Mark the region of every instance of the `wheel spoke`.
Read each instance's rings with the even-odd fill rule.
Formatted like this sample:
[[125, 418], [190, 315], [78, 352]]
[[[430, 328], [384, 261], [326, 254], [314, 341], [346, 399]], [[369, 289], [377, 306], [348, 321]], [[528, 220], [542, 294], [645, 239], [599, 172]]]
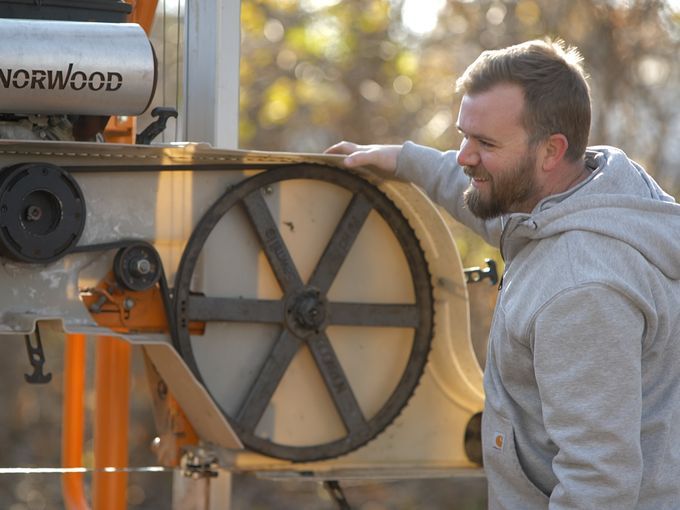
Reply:
[[419, 308], [414, 304], [378, 304], [334, 302], [327, 305], [328, 324], [379, 327], [390, 327], [415, 328], [419, 326], [421, 318]]
[[264, 300], [237, 298], [220, 298], [200, 296], [189, 296], [188, 320], [201, 321], [248, 322], [261, 323], [280, 323], [284, 321], [283, 302], [278, 300]]
[[237, 420], [248, 432], [254, 432], [284, 374], [293, 358], [299, 349], [301, 341], [285, 329], [281, 334], [273, 347], [260, 371], [254, 384], [250, 389], [237, 415]]
[[307, 343], [324, 380], [327, 388], [342, 419], [349, 434], [358, 433], [367, 427], [366, 421], [344, 372], [326, 334], [322, 333], [307, 341]]
[[355, 193], [336, 228], [310, 279], [309, 284], [317, 288], [323, 293], [328, 292], [334, 280], [363, 225], [373, 207], [367, 198], [362, 193]]
[[246, 211], [257, 233], [266, 256], [283, 291], [287, 292], [303, 285], [292, 258], [278, 229], [259, 188], [245, 197], [243, 201]]

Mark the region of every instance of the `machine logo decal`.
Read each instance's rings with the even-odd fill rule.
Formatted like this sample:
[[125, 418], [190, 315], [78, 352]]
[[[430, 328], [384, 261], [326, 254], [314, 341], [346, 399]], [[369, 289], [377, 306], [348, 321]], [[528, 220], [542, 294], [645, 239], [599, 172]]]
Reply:
[[20, 89], [28, 88], [32, 89], [63, 90], [67, 88], [77, 91], [87, 88], [92, 91], [103, 91], [112, 92], [120, 89], [123, 83], [123, 76], [117, 72], [94, 71], [89, 74], [78, 70], [74, 70], [74, 63], [69, 63], [67, 70], [17, 69], [0, 68], [0, 86], [7, 89], [11, 88]]

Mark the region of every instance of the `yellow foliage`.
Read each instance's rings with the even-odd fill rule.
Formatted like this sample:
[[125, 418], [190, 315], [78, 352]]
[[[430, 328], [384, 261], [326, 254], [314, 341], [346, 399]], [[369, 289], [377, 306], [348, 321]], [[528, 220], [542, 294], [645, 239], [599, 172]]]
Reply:
[[407, 50], [402, 50], [398, 55], [396, 59], [395, 66], [396, 70], [399, 74], [412, 77], [417, 73], [419, 68], [418, 59], [415, 54], [411, 51]]
[[531, 26], [537, 23], [541, 16], [541, 10], [538, 4], [532, 0], [520, 0], [515, 8], [515, 14], [521, 23], [527, 26]]
[[260, 109], [258, 117], [259, 121], [265, 126], [279, 125], [286, 122], [297, 107], [294, 95], [292, 89], [292, 83], [290, 79], [283, 77], [276, 80], [265, 92], [265, 102]]
[[270, 66], [272, 64], [274, 56], [271, 51], [267, 48], [259, 48], [253, 52], [250, 59], [250, 63], [254, 68], [259, 69]]
[[318, 104], [323, 103], [325, 99], [320, 92], [318, 84], [305, 80], [299, 80], [295, 85], [295, 93], [301, 104]]
[[241, 26], [244, 31], [251, 32], [261, 32], [266, 21], [266, 17], [261, 8], [256, 5], [252, 2], [243, 2], [241, 8]]
[[341, 36], [337, 21], [334, 17], [323, 17], [325, 18], [313, 21], [306, 26], [304, 34], [305, 47], [309, 53], [319, 57], [332, 57], [333, 53], [333, 49], [341, 45]]
[[247, 85], [251, 83], [255, 77], [255, 76], [251, 62], [248, 60], [241, 59], [239, 72], [240, 76], [240, 85]]
[[304, 27], [300, 26], [295, 26], [287, 29], [285, 35], [284, 39], [287, 45], [295, 52], [299, 54], [306, 54], [307, 50], [306, 45], [306, 32]]
[[247, 142], [251, 140], [255, 136], [257, 132], [257, 127], [254, 123], [249, 120], [244, 118], [239, 118], [239, 139], [243, 142]]
[[291, 13], [299, 10], [299, 0], [259, 0], [273, 10], [278, 10], [278, 11]]
[[390, 5], [388, 1], [384, 0], [373, 0], [366, 6], [359, 17], [359, 21], [358, 25], [361, 30], [366, 33], [371, 33], [380, 31], [385, 29], [389, 23], [389, 19]]

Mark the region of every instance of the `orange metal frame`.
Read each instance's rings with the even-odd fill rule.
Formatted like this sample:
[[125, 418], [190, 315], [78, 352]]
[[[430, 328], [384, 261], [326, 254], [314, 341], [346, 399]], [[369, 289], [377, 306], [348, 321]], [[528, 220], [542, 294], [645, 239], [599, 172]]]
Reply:
[[[96, 405], [94, 424], [95, 468], [114, 467], [128, 467], [128, 443], [129, 397], [131, 346], [125, 341], [111, 337], [99, 337], [97, 342], [95, 387]], [[65, 364], [62, 440], [62, 464], [65, 468], [82, 466], [84, 427], [85, 360], [86, 344], [84, 335], [67, 335], [65, 350]], [[127, 505], [127, 472], [112, 473], [99, 470], [93, 475], [93, 507], [97, 510], [124, 510]], [[85, 510], [89, 509], [83, 485], [83, 473], [69, 473], [63, 475], [62, 486], [65, 508], [69, 510]], [[149, 35], [151, 29], [158, 0], [130, 0], [133, 8], [129, 21], [139, 23]], [[136, 126], [135, 119], [114, 117], [109, 124], [112, 129], [108, 141], [123, 143], [134, 143]]]
[[128, 433], [131, 344], [117, 338], [101, 336], [97, 342], [95, 369], [96, 367], [95, 386], [96, 408], [94, 426], [94, 442], [95, 472], [93, 478], [93, 507], [97, 510], [112, 509], [125, 509], [127, 505], [127, 486], [128, 476], [127, 472], [106, 472], [102, 469], [109, 467], [119, 468], [128, 466]]
[[[130, 333], [168, 333], [168, 327], [161, 292], [157, 286], [144, 291], [133, 291], [121, 288], [116, 282], [113, 273], [109, 273], [96, 287], [81, 290], [81, 298], [97, 324], [114, 332], [123, 334]], [[192, 321], [189, 325], [190, 333], [202, 335], [205, 329], [205, 323]], [[98, 312], [93, 312], [93, 305], [97, 306]]]
[[[65, 346], [63, 418], [62, 433], [62, 467], [77, 467], [82, 466], [83, 443], [85, 422], [84, 411], [84, 394], [86, 370], [86, 340], [84, 335], [67, 335]], [[85, 510], [89, 508], [83, 489], [83, 473], [67, 473], [62, 476], [62, 489], [65, 507], [69, 510]]]

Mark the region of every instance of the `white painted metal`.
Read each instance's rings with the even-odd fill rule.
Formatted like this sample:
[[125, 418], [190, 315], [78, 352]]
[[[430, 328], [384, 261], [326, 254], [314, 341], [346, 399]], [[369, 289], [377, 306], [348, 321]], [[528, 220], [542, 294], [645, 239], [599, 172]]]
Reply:
[[240, 0], [197, 0], [188, 3], [186, 11], [185, 30], [186, 37], [185, 60], [185, 78], [186, 100], [184, 107], [184, 139], [197, 142], [207, 142], [215, 147], [226, 148], [236, 148], [238, 144], [238, 132], [240, 37]]

